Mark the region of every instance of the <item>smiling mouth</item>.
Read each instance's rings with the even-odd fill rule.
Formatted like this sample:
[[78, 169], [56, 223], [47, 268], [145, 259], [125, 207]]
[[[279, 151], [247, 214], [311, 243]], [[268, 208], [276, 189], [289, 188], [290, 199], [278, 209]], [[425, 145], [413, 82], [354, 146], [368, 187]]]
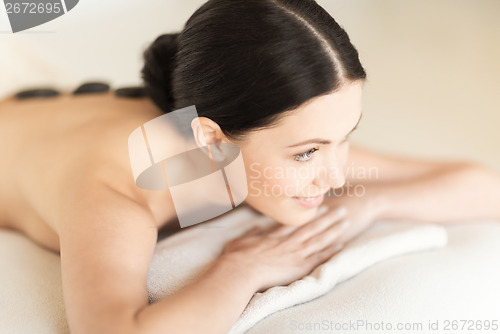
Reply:
[[293, 198], [294, 198], [305, 201], [313, 201], [319, 199], [317, 198], [324, 195], [317, 195], [319, 196], [309, 197], [305, 197], [293, 196]]
[[312, 201], [316, 200], [320, 197], [326, 197], [329, 191], [329, 190], [321, 194], [313, 196], [307, 196], [301, 197], [303, 196], [292, 196], [292, 198], [293, 198], [306, 201]]
[[317, 207], [323, 203], [324, 199], [324, 195], [318, 195], [320, 196], [310, 197], [300, 197], [296, 196], [292, 197], [292, 200], [297, 204], [308, 209], [316, 208]]

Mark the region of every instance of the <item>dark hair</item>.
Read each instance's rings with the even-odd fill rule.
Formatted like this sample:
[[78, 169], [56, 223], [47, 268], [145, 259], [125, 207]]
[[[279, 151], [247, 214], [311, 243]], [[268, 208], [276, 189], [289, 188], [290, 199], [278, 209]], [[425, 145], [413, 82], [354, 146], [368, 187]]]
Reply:
[[144, 53], [145, 63], [142, 72], [147, 92], [156, 105], [166, 113], [195, 104], [199, 116], [207, 117], [218, 123], [225, 135], [235, 138], [251, 130], [269, 127], [285, 112], [296, 108], [312, 98], [340, 89], [344, 82], [365, 79], [366, 73], [358, 58], [358, 53], [347, 34], [327, 12], [313, 0], [209, 0], [190, 17], [182, 31], [177, 34], [168, 34], [158, 37]]

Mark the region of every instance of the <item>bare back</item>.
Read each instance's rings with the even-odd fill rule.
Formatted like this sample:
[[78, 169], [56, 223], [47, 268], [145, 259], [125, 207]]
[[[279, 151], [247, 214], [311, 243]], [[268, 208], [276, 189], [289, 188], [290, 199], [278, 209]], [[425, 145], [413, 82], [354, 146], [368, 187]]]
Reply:
[[[0, 227], [8, 227], [19, 230], [41, 245], [55, 251], [59, 251], [58, 227], [54, 224], [54, 215], [59, 208], [55, 190], [72, 186], [66, 181], [69, 173], [75, 173], [70, 177], [78, 178], [81, 170], [88, 169], [99, 170], [102, 174], [94, 176], [106, 178], [125, 194], [132, 196], [154, 196], [135, 186], [130, 166], [128, 152], [128, 136], [136, 127], [162, 114], [148, 99], [133, 99], [117, 98], [111, 94], [76, 96], [66, 95], [55, 98], [20, 101], [12, 99], [0, 101]], [[172, 218], [174, 212], [170, 201], [160, 203], [157, 199], [158, 205], [151, 208], [159, 227]], [[167, 190], [162, 198], [168, 198]]]

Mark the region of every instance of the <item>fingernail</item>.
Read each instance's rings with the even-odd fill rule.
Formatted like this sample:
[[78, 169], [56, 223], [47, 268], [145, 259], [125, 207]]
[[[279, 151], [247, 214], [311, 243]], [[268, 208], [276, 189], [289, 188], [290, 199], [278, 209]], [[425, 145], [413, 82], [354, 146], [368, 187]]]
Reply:
[[347, 211], [346, 207], [340, 207], [337, 211], [338, 214], [342, 216], [346, 214], [347, 212]]
[[323, 205], [319, 207], [318, 210], [317, 214], [318, 216], [323, 214], [327, 212], [328, 212], [328, 207], [325, 205]]
[[344, 246], [344, 244], [342, 243], [338, 244], [333, 248], [336, 250], [342, 249]]
[[348, 226], [350, 225], [350, 221], [349, 220], [345, 220], [340, 223], [340, 227], [344, 227], [343, 228]]

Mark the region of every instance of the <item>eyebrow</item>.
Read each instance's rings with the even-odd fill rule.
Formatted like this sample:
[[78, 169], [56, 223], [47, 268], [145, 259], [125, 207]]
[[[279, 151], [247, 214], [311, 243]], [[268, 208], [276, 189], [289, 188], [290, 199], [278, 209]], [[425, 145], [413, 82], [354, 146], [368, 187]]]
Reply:
[[[289, 148], [301, 146], [314, 143], [321, 144], [329, 144], [332, 142], [331, 141], [323, 139], [317, 138], [313, 138], [315, 139], [311, 139], [292, 145], [288, 146]], [[362, 118], [363, 114], [362, 112], [358, 121], [354, 127], [347, 135], [351, 134], [358, 126]]]

